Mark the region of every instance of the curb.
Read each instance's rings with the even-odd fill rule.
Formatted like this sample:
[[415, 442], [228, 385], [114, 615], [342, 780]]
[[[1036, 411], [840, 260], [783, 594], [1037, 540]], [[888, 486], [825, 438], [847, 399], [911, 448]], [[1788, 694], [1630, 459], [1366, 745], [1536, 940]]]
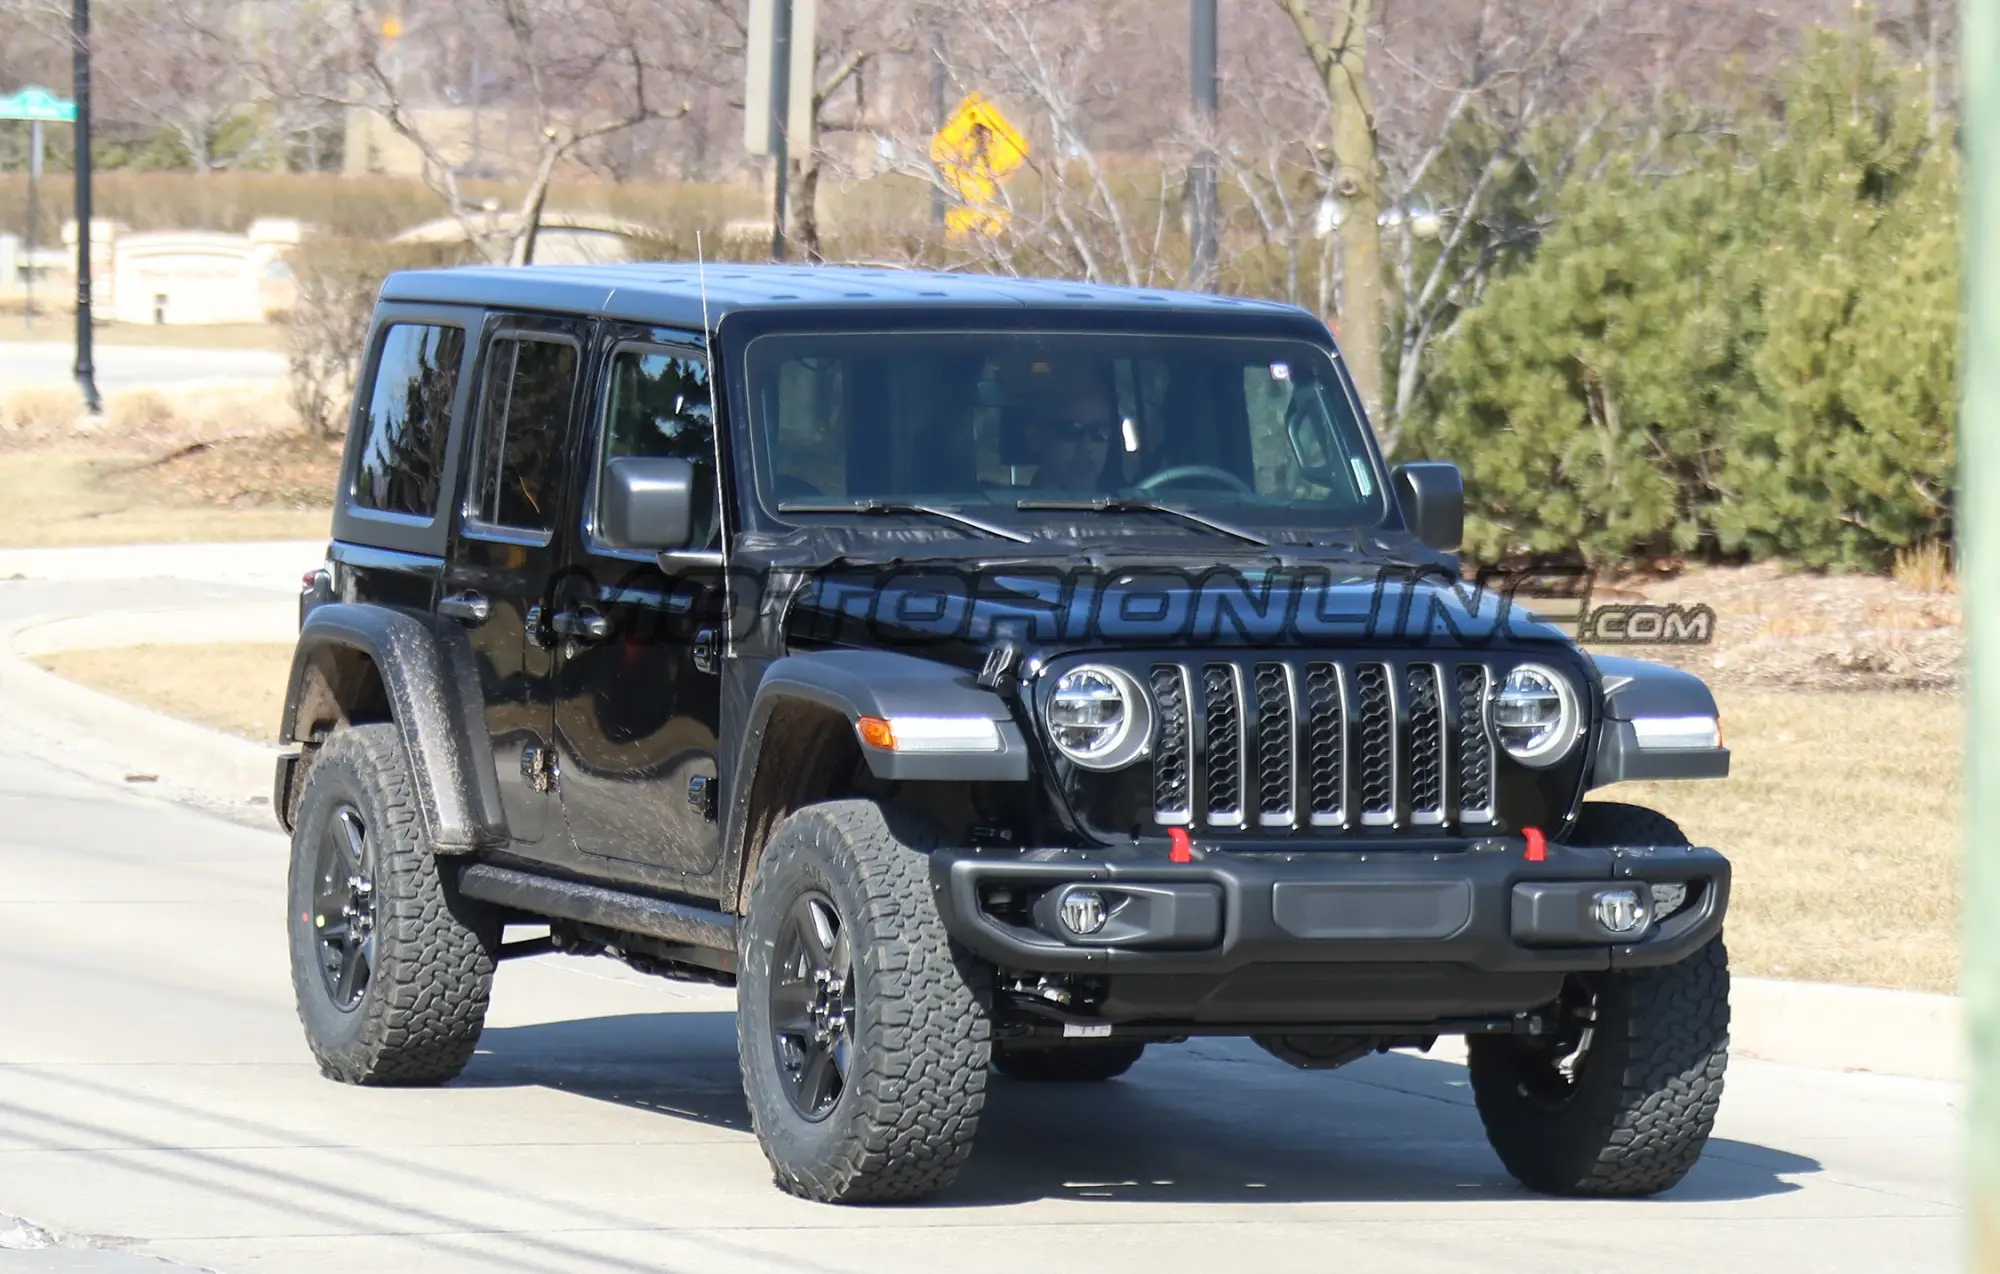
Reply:
[[1736, 1055], [1801, 1065], [1950, 1081], [1969, 1079], [1969, 1046], [1962, 998], [1953, 995], [1738, 976], [1732, 980], [1732, 1050]]
[[64, 650], [158, 643], [181, 644], [222, 640], [288, 640], [296, 633], [295, 601], [282, 595], [269, 603], [240, 604], [199, 610], [37, 617], [0, 627], [0, 723], [16, 734], [34, 737], [45, 753], [66, 767], [107, 784], [191, 804], [251, 826], [271, 829], [270, 792], [277, 748], [170, 717], [61, 678], [31, 663], [30, 656]]

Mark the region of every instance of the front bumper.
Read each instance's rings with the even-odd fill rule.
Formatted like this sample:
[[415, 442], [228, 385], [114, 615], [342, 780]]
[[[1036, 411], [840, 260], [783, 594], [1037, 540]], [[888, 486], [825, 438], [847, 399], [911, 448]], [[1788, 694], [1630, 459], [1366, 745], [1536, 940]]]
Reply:
[[[1452, 965], [1468, 974], [1549, 974], [1640, 968], [1676, 963], [1715, 937], [1722, 928], [1730, 884], [1730, 864], [1714, 849], [1681, 846], [1600, 848], [1548, 844], [1545, 861], [1529, 861], [1519, 837], [1494, 837], [1430, 849], [1400, 847], [1255, 854], [1208, 850], [1187, 863], [1172, 863], [1164, 843], [1111, 850], [937, 850], [931, 856], [932, 881], [947, 930], [956, 941], [1005, 969], [1030, 973], [1120, 975], [1219, 975], [1253, 966], [1427, 966], [1444, 975]], [[1681, 907], [1618, 939], [1591, 919], [1590, 900], [1601, 888], [1628, 882], [1649, 898], [1651, 884], [1687, 887]], [[1088, 938], [1069, 933], [1059, 922], [1060, 900], [1074, 886], [1091, 886], [1113, 914], [1102, 930]]]

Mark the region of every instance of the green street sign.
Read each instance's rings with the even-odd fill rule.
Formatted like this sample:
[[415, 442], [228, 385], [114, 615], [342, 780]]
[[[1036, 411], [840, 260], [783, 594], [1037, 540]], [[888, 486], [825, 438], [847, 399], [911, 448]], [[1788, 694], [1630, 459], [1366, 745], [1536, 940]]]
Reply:
[[46, 90], [36, 87], [27, 87], [10, 96], [0, 98], [0, 120], [15, 120], [72, 123], [76, 120], [76, 106], [73, 101], [57, 98]]

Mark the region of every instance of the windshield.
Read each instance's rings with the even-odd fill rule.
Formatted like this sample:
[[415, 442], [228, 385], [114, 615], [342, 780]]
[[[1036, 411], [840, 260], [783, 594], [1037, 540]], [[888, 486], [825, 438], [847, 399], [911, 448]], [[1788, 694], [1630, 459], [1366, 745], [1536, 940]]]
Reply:
[[1231, 523], [1304, 528], [1374, 526], [1387, 508], [1346, 384], [1326, 351], [1299, 340], [1211, 336], [996, 332], [763, 334], [746, 349], [760, 485], [765, 505], [791, 521], [823, 511], [827, 504], [899, 502], [948, 506], [1023, 525], [1055, 517], [1074, 523], [1076, 512], [1035, 506], [1098, 505], [1106, 516], [1144, 516], [1133, 501], [1206, 511]]

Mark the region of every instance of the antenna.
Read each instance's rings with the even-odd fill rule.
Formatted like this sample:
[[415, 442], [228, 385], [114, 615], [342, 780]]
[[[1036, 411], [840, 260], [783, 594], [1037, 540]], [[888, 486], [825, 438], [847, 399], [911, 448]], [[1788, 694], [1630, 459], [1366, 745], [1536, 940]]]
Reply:
[[710, 332], [711, 328], [705, 278], [705, 265], [700, 232], [697, 228], [695, 235], [695, 244], [697, 251], [698, 284], [702, 309], [704, 351], [709, 363], [709, 372], [712, 382], [715, 371]]
[[[722, 458], [722, 432], [716, 412], [717, 402], [716, 376], [717, 370], [712, 347], [712, 330], [706, 285], [705, 263], [700, 230], [695, 231], [698, 282], [702, 311], [703, 347], [708, 369], [712, 434], [718, 480], [725, 471]], [[730, 578], [726, 524], [726, 501], [718, 491], [717, 516], [722, 522], [722, 533], [719, 537], [723, 599], [722, 645], [725, 660], [733, 655], [733, 635], [734, 623], [733, 604], [729, 589]]]

